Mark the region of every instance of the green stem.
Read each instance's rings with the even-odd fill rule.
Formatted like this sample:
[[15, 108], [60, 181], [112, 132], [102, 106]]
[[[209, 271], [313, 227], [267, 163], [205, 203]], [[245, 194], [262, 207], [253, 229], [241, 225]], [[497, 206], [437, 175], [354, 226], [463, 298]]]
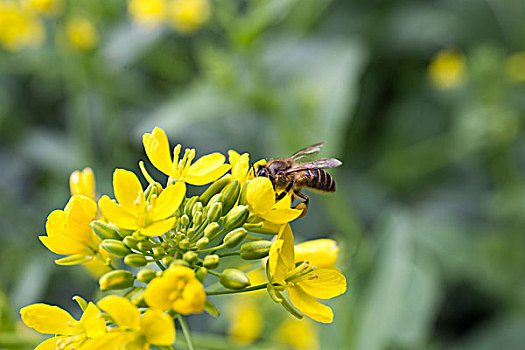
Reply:
[[155, 261], [155, 262], [159, 268], [163, 271], [167, 269], [166, 268], [160, 261]]
[[194, 350], [194, 347], [192, 341], [186, 321], [182, 315], [178, 315], [177, 318], [179, 322], [186, 340], [188, 346], [190, 350]]
[[230, 294], [241, 293], [259, 290], [264, 289], [266, 289], [267, 285], [266, 283], [240, 290], [226, 290], [212, 291], [208, 291], [207, 290], [206, 295], [217, 295]]
[[221, 274], [217, 272], [212, 270], [208, 270], [208, 274], [209, 273], [217, 277], [220, 277]]

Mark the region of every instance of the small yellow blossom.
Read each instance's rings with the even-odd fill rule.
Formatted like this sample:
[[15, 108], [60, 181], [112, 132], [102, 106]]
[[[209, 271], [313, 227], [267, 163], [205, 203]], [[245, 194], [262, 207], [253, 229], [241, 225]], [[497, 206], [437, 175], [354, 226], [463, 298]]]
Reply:
[[70, 176], [70, 189], [71, 195], [82, 195], [89, 198], [95, 200], [95, 180], [93, 170], [90, 168], [85, 168], [81, 171], [77, 170], [73, 172]]
[[45, 35], [44, 27], [42, 22], [34, 12], [27, 8], [17, 1], [0, 1], [0, 44], [6, 49], [12, 51], [18, 51], [25, 47], [34, 47], [39, 45], [44, 41]]
[[520, 51], [522, 52], [517, 52], [511, 55], [506, 61], [506, 71], [507, 75], [512, 81], [519, 82], [525, 82], [525, 51]]
[[97, 45], [98, 39], [98, 34], [96, 29], [92, 22], [86, 18], [77, 16], [70, 19], [66, 26], [66, 31], [67, 37], [72, 46], [79, 49], [84, 50], [89, 50], [93, 48]]
[[175, 328], [173, 320], [170, 316], [157, 310], [147, 309], [142, 316], [138, 308], [125, 298], [119, 296], [111, 295], [105, 297], [98, 302], [98, 306], [110, 316], [117, 327], [111, 328], [108, 333], [93, 340], [89, 345], [88, 350], [121, 349], [137, 349], [146, 350], [150, 349], [150, 345], [161, 346], [170, 346], [175, 340]]
[[107, 196], [103, 196], [99, 201], [99, 205], [102, 212], [106, 219], [115, 224], [120, 228], [131, 230], [136, 230], [145, 235], [150, 236], [158, 236], [167, 232], [172, 229], [176, 221], [176, 217], [169, 217], [178, 209], [184, 198], [185, 194], [185, 187], [183, 183], [177, 183], [166, 187], [159, 195], [153, 194], [147, 199], [145, 196], [141, 183], [134, 173], [123, 169], [116, 169], [113, 176], [113, 183], [114, 191], [118, 204]]
[[440, 51], [436, 54], [429, 65], [428, 72], [431, 83], [437, 88], [442, 89], [450, 89], [459, 86], [464, 79], [466, 68], [466, 60], [464, 55], [453, 50], [448, 49]]
[[249, 344], [258, 338], [262, 330], [263, 324], [263, 316], [260, 310], [260, 306], [257, 302], [256, 298], [247, 296], [239, 296], [231, 310], [230, 323], [228, 331], [228, 335], [237, 343], [242, 344]]
[[303, 350], [314, 350], [319, 349], [319, 338], [317, 330], [312, 322], [307, 319], [300, 320], [293, 318], [288, 318], [279, 326], [277, 335], [280, 340], [280, 343], [284, 344], [294, 349]]
[[203, 312], [206, 299], [203, 284], [196, 278], [194, 270], [184, 266], [172, 265], [165, 271], [161, 277], [154, 278], [147, 286], [144, 294], [145, 302], [151, 307], [166, 311], [171, 310], [184, 315]]
[[101, 312], [94, 304], [90, 302], [85, 309], [81, 318], [78, 322], [68, 312], [58, 307], [40, 303], [27, 306], [20, 310], [22, 320], [27, 326], [36, 330], [37, 332], [45, 334], [54, 334], [55, 336], [46, 340], [37, 346], [35, 350], [70, 349], [86, 346], [90, 350], [89, 345], [93, 339], [103, 336], [106, 332], [106, 328], [105, 321], [99, 316]]
[[174, 149], [174, 158], [171, 159], [169, 143], [166, 134], [162, 129], [155, 127], [151, 133], [145, 133], [143, 136], [143, 142], [146, 153], [152, 164], [161, 172], [169, 176], [175, 181], [200, 186], [208, 184], [222, 177], [232, 167], [228, 164], [224, 164], [225, 158], [221, 153], [211, 153], [200, 158], [192, 164], [195, 154], [195, 149], [186, 149], [183, 157], [179, 162], [179, 155], [181, 151], [181, 144], [177, 145]]
[[169, 12], [168, 14], [170, 23], [175, 30], [184, 33], [192, 32], [201, 27], [210, 17], [210, 6], [208, 0], [172, 0], [170, 6]]
[[310, 266], [315, 266], [319, 268], [334, 268], [339, 250], [336, 242], [331, 239], [319, 239], [308, 241], [295, 245], [294, 249], [295, 251], [295, 262], [309, 261]]
[[344, 276], [334, 268], [322, 268], [312, 267], [312, 272], [305, 274], [300, 274], [310, 267], [306, 264], [303, 269], [296, 268], [295, 262], [294, 245], [294, 238], [289, 225], [283, 225], [283, 227], [278, 235], [277, 239], [272, 245], [270, 250], [268, 263], [273, 282], [285, 286], [288, 292], [291, 303], [302, 313], [316, 321], [324, 323], [331, 323], [333, 320], [333, 312], [331, 308], [319, 302], [317, 299], [329, 299], [342, 294], [346, 291], [346, 280]]
[[[51, 251], [57, 254], [72, 256], [67, 258], [56, 260], [55, 262], [60, 265], [67, 265], [87, 262], [99, 254], [99, 246], [100, 240], [93, 232], [90, 226], [90, 222], [94, 220], [97, 212], [97, 205], [92, 199], [79, 195], [73, 195], [63, 210], [55, 210], [49, 214], [46, 223], [46, 230], [47, 236], [38, 236], [42, 243]], [[71, 260], [72, 257], [76, 257], [75, 259]]]
[[29, 7], [37, 11], [37, 12], [46, 16], [53, 16], [59, 13], [62, 7], [62, 0], [27, 0]]
[[250, 212], [273, 224], [285, 224], [295, 219], [301, 215], [303, 211], [301, 210], [291, 208], [291, 193], [279, 201], [275, 203], [275, 193], [271, 181], [265, 177], [257, 177], [247, 183], [246, 196], [246, 200], [249, 206]]
[[128, 10], [133, 20], [139, 24], [149, 27], [154, 27], [158, 26], [162, 24], [166, 16], [166, 0], [128, 0]]

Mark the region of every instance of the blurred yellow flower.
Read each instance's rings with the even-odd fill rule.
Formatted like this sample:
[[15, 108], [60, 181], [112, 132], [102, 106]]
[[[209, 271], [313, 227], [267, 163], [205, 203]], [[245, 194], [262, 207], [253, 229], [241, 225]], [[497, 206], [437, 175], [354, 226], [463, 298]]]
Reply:
[[[278, 235], [277, 239], [272, 245], [270, 250], [268, 263], [273, 282], [285, 286], [288, 292], [291, 303], [302, 313], [316, 321], [324, 323], [331, 323], [333, 320], [333, 312], [331, 308], [319, 302], [317, 299], [329, 299], [342, 294], [346, 291], [346, 279], [340, 272], [332, 268], [318, 268], [307, 265], [296, 267], [295, 263], [294, 244], [294, 237], [289, 225], [283, 225], [282, 229]], [[310, 272], [304, 273], [309, 268], [313, 270]]]
[[236, 301], [233, 308], [231, 308], [230, 323], [228, 330], [229, 337], [239, 344], [250, 344], [258, 338], [262, 330], [263, 324], [263, 319], [259, 304], [255, 298], [251, 297], [240, 296]]
[[458, 86], [463, 82], [466, 71], [466, 59], [463, 54], [450, 49], [446, 49], [438, 52], [433, 58], [428, 68], [428, 72], [431, 83], [438, 89], [450, 89]]
[[210, 5], [208, 0], [171, 0], [168, 16], [171, 26], [176, 30], [183, 33], [193, 32], [202, 26], [210, 18]]
[[525, 51], [520, 51], [522, 52], [517, 52], [511, 55], [506, 61], [506, 71], [507, 75], [512, 81], [519, 82], [525, 82]]
[[120, 228], [130, 230], [136, 230], [145, 235], [150, 236], [158, 236], [167, 232], [172, 229], [176, 221], [176, 217], [169, 217], [178, 209], [184, 198], [186, 191], [183, 183], [178, 183], [167, 186], [159, 195], [152, 194], [146, 199], [141, 183], [137, 177], [133, 172], [122, 169], [116, 169], [113, 175], [113, 183], [114, 191], [118, 204], [107, 196], [103, 196], [99, 201], [100, 208], [105, 218], [109, 221], [115, 224]]
[[183, 157], [179, 162], [179, 155], [181, 151], [181, 144], [177, 145], [174, 149], [174, 155], [171, 159], [169, 143], [166, 134], [162, 129], [155, 127], [151, 133], [145, 133], [143, 136], [143, 144], [147, 155], [153, 165], [161, 172], [169, 176], [175, 181], [200, 186], [208, 184], [222, 177], [232, 167], [228, 164], [224, 164], [225, 158], [221, 153], [211, 153], [200, 158], [192, 164], [195, 154], [195, 149], [188, 150], [187, 148]]
[[66, 29], [66, 34], [69, 41], [73, 47], [83, 50], [89, 50], [93, 48], [97, 45], [98, 39], [98, 34], [96, 29], [92, 23], [86, 18], [77, 16], [72, 18], [67, 22]]
[[279, 327], [277, 333], [278, 338], [282, 344], [284, 344], [294, 349], [307, 350], [312, 350], [319, 349], [319, 338], [317, 330], [312, 322], [307, 319], [300, 320], [293, 318], [287, 318]]
[[29, 7], [33, 9], [39, 13], [47, 16], [51, 16], [55, 15], [59, 13], [62, 7], [62, 0], [28, 0]]
[[76, 170], [71, 174], [69, 179], [71, 195], [82, 195], [91, 199], [95, 200], [95, 179], [93, 171], [91, 168], [84, 168], [82, 171]]
[[247, 183], [246, 194], [246, 201], [249, 206], [250, 212], [273, 224], [285, 224], [295, 219], [300, 216], [303, 210], [293, 209], [291, 207], [291, 193], [279, 201], [275, 203], [275, 194], [273, 186], [270, 180], [265, 177], [257, 177]]
[[128, 0], [128, 10], [133, 20], [142, 25], [149, 27], [153, 27], [158, 26], [162, 24], [166, 16], [166, 0]]
[[125, 298], [119, 296], [111, 295], [105, 297], [98, 302], [98, 306], [103, 310], [107, 312], [117, 326], [113, 328], [107, 333], [95, 339], [89, 343], [88, 349], [92, 350], [101, 349], [138, 349], [145, 350], [150, 349], [150, 345], [163, 346], [170, 346], [175, 340], [175, 328], [173, 320], [170, 316], [157, 310], [147, 309], [142, 315], [138, 308]]
[[147, 286], [144, 295], [145, 302], [151, 307], [159, 309], [164, 311], [171, 310], [184, 315], [203, 312], [206, 299], [203, 284], [196, 278], [194, 270], [184, 266], [172, 265], [165, 271], [161, 277], [154, 278]]
[[78, 322], [68, 312], [58, 307], [40, 303], [27, 306], [20, 310], [22, 320], [26, 325], [40, 333], [56, 335], [42, 342], [36, 349], [40, 350], [61, 349], [69, 349], [78, 348], [85, 346], [90, 349], [91, 341], [95, 338], [103, 336], [106, 332], [106, 325], [104, 319], [98, 316], [102, 313], [94, 304], [90, 302], [85, 309], [81, 318]]
[[0, 1], [0, 44], [6, 49], [12, 51], [16, 51], [26, 47], [34, 47], [40, 45], [44, 40], [45, 36], [45, 32], [43, 24], [36, 14], [25, 7], [20, 2], [14, 1]]

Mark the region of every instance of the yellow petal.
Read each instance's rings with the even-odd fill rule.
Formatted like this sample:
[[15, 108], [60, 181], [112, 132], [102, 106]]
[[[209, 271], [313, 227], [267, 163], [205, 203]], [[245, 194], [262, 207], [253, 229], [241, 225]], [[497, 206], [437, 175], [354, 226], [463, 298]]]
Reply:
[[[287, 272], [295, 267], [294, 258], [294, 241], [293, 234], [289, 225], [283, 225], [280, 232], [279, 232], [277, 241], [273, 243], [270, 249], [269, 258], [270, 271], [273, 277], [276, 282], [285, 285], [285, 277]], [[281, 242], [283, 243], [276, 243]]]
[[87, 337], [92, 338], [98, 337], [106, 333], [106, 325], [104, 319], [100, 317], [101, 311], [91, 302], [89, 302], [80, 320], [84, 327]]
[[56, 350], [58, 342], [63, 341], [70, 337], [66, 336], [56, 336], [51, 338], [47, 339], [38, 345], [34, 350]]
[[115, 201], [104, 195], [99, 201], [99, 206], [105, 218], [109, 221], [115, 224], [120, 228], [125, 229], [134, 230], [138, 228], [137, 222], [137, 218], [129, 213], [118, 205]]
[[76, 254], [74, 255], [70, 255], [66, 257], [54, 260], [55, 264], [63, 266], [69, 266], [73, 265], [84, 264], [93, 260], [93, 256], [92, 255], [80, 254]]
[[324, 323], [329, 323], [333, 322], [333, 312], [331, 308], [321, 303], [314, 298], [309, 295], [305, 292], [299, 286], [287, 288], [291, 303], [301, 312], [305, 315], [316, 321]]
[[97, 204], [91, 199], [87, 197], [79, 195], [73, 195], [66, 206], [64, 211], [66, 215], [66, 226], [68, 234], [73, 238], [79, 241], [84, 242], [88, 245], [92, 242], [92, 231], [90, 226], [90, 222], [95, 219], [97, 211]]
[[89, 252], [87, 246], [68, 236], [60, 235], [56, 235], [52, 236], [39, 236], [40, 241], [45, 245], [47, 249], [56, 254], [64, 255], [68, 255], [79, 254], [83, 252]]
[[294, 220], [302, 214], [302, 210], [296, 209], [286, 208], [288, 209], [273, 209], [268, 212], [259, 214], [263, 219], [275, 224], [284, 224], [290, 222]]
[[296, 262], [309, 260], [310, 266], [316, 266], [320, 268], [333, 268], [336, 262], [339, 249], [336, 242], [331, 239], [318, 239], [316, 240], [306, 241], [295, 246], [295, 258]]
[[173, 319], [168, 315], [155, 310], [149, 309], [144, 314], [141, 323], [141, 330], [148, 342], [148, 343], [156, 345], [171, 345], [175, 340], [175, 329]]
[[114, 193], [117, 201], [121, 207], [130, 213], [135, 213], [138, 205], [143, 203], [137, 203], [144, 200], [143, 189], [139, 180], [133, 172], [122, 169], [115, 169], [113, 176], [113, 181]]
[[140, 324], [140, 313], [137, 307], [125, 298], [113, 295], [105, 297], [98, 302], [98, 306], [103, 310], [109, 314], [117, 325], [122, 328], [134, 330], [139, 330]]
[[196, 161], [192, 164], [190, 166], [189, 170], [188, 175], [199, 176], [204, 176], [215, 169], [221, 167], [225, 161], [225, 157], [221, 154], [216, 152], [201, 157]]
[[231, 175], [241, 183], [241, 186], [246, 180], [250, 165], [249, 164], [249, 157], [248, 153], [244, 153], [243, 155], [238, 157], [237, 161], [235, 163], [231, 163], [231, 156], [230, 159], [230, 164], [232, 164]]
[[46, 232], [48, 236], [61, 235], [66, 235], [66, 228], [65, 224], [66, 218], [64, 210], [53, 210], [48, 216], [46, 222]]
[[321, 268], [319, 269], [315, 269], [313, 273], [317, 276], [317, 278], [304, 280], [298, 283], [305, 292], [316, 298], [323, 299], [329, 299], [342, 294], [346, 291], [347, 285], [345, 276], [335, 269], [327, 269]]
[[29, 327], [35, 329], [38, 333], [49, 334], [72, 335], [78, 333], [79, 329], [77, 326], [78, 322], [66, 311], [58, 307], [40, 303], [36, 303], [25, 307], [20, 310], [22, 321]]
[[246, 191], [246, 200], [250, 207], [256, 214], [260, 214], [269, 212], [274, 204], [275, 200], [275, 193], [271, 182], [268, 178], [264, 177], [257, 177], [248, 183]]
[[172, 229], [175, 224], [177, 218], [176, 217], [172, 217], [167, 219], [153, 223], [144, 228], [141, 228], [140, 232], [145, 235], [148, 236], [152, 237], [159, 236], [167, 232]]
[[284, 242], [283, 240], [278, 240], [273, 242], [270, 248], [269, 255], [269, 265], [270, 273], [272, 277], [275, 282], [284, 285], [285, 283], [285, 278], [287, 270], [286, 267], [279, 262], [282, 246]]
[[145, 133], [143, 136], [143, 144], [147, 155], [150, 161], [158, 170], [167, 175], [171, 175], [173, 164], [171, 157], [170, 149], [169, 144], [167, 137], [165, 133], [161, 128], [155, 127], [151, 133]]
[[202, 186], [217, 180], [229, 171], [231, 167], [229, 164], [224, 164], [216, 168], [212, 169], [208, 172], [203, 174], [195, 174], [191, 173], [191, 165], [190, 167], [190, 171], [188, 175], [184, 179], [184, 181], [190, 184], [197, 186]]
[[169, 185], [161, 192], [156, 201], [151, 218], [152, 221], [156, 221], [164, 219], [170, 216], [178, 209], [184, 198], [186, 193], [186, 186], [184, 182], [177, 182], [173, 185]]
[[70, 176], [70, 189], [71, 195], [82, 195], [95, 200], [95, 181], [94, 174], [92, 169], [88, 167], [81, 171], [77, 170], [73, 172]]
[[178, 312], [184, 315], [195, 313], [201, 313], [204, 309], [206, 298], [205, 292], [202, 284], [194, 277], [194, 278], [188, 281], [184, 287], [181, 297], [174, 301], [171, 307], [174, 311]]
[[240, 154], [234, 150], [229, 150], [228, 153], [228, 158], [229, 162], [232, 166], [232, 169], [234, 166], [237, 162], [240, 157]]
[[105, 350], [112, 349], [112, 350], [124, 348], [127, 345], [129, 337], [127, 333], [116, 331], [114, 332], [110, 332], [103, 335], [90, 340], [84, 345], [79, 348], [81, 350]]
[[151, 307], [159, 309], [164, 311], [171, 309], [171, 302], [169, 298], [168, 298], [170, 293], [174, 287], [172, 281], [166, 278], [156, 277], [149, 283], [145, 290], [144, 297], [146, 304]]

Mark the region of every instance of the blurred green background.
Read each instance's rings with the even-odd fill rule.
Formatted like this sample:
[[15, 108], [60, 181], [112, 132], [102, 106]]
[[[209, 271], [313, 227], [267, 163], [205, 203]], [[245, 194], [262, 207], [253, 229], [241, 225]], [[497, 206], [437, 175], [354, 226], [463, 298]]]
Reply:
[[[349, 291], [331, 303], [337, 316], [333, 324], [316, 326], [314, 349], [525, 349], [525, 340], [525, 54], [525, 0], [388, 0], [242, 0], [129, 0], [34, 0], [20, 1], [0, 0], [0, 348], [30, 348], [35, 338], [18, 324], [20, 307], [35, 302], [54, 303], [74, 312], [73, 294], [96, 299], [97, 282], [82, 268], [54, 266], [54, 257], [36, 238], [44, 232], [45, 218], [51, 210], [63, 207], [69, 197], [68, 176], [74, 170], [89, 166], [95, 170], [98, 193], [111, 193], [111, 174], [116, 166], [138, 171], [137, 161], [146, 159], [141, 142], [141, 134], [161, 125], [172, 142], [196, 148], [199, 154], [231, 149], [252, 154], [252, 159], [286, 156], [317, 141], [327, 141], [320, 156], [340, 158], [345, 165], [330, 171], [338, 185], [335, 195], [312, 194], [307, 217], [293, 225], [296, 241], [331, 236], [341, 245], [338, 265], [348, 278]], [[189, 320], [201, 347], [231, 348], [230, 340], [222, 339], [228, 327], [226, 317], [197, 316]], [[265, 349], [285, 348], [273, 338], [270, 317], [259, 341], [242, 348]], [[278, 305], [271, 304], [272, 313], [285, 314]]]

